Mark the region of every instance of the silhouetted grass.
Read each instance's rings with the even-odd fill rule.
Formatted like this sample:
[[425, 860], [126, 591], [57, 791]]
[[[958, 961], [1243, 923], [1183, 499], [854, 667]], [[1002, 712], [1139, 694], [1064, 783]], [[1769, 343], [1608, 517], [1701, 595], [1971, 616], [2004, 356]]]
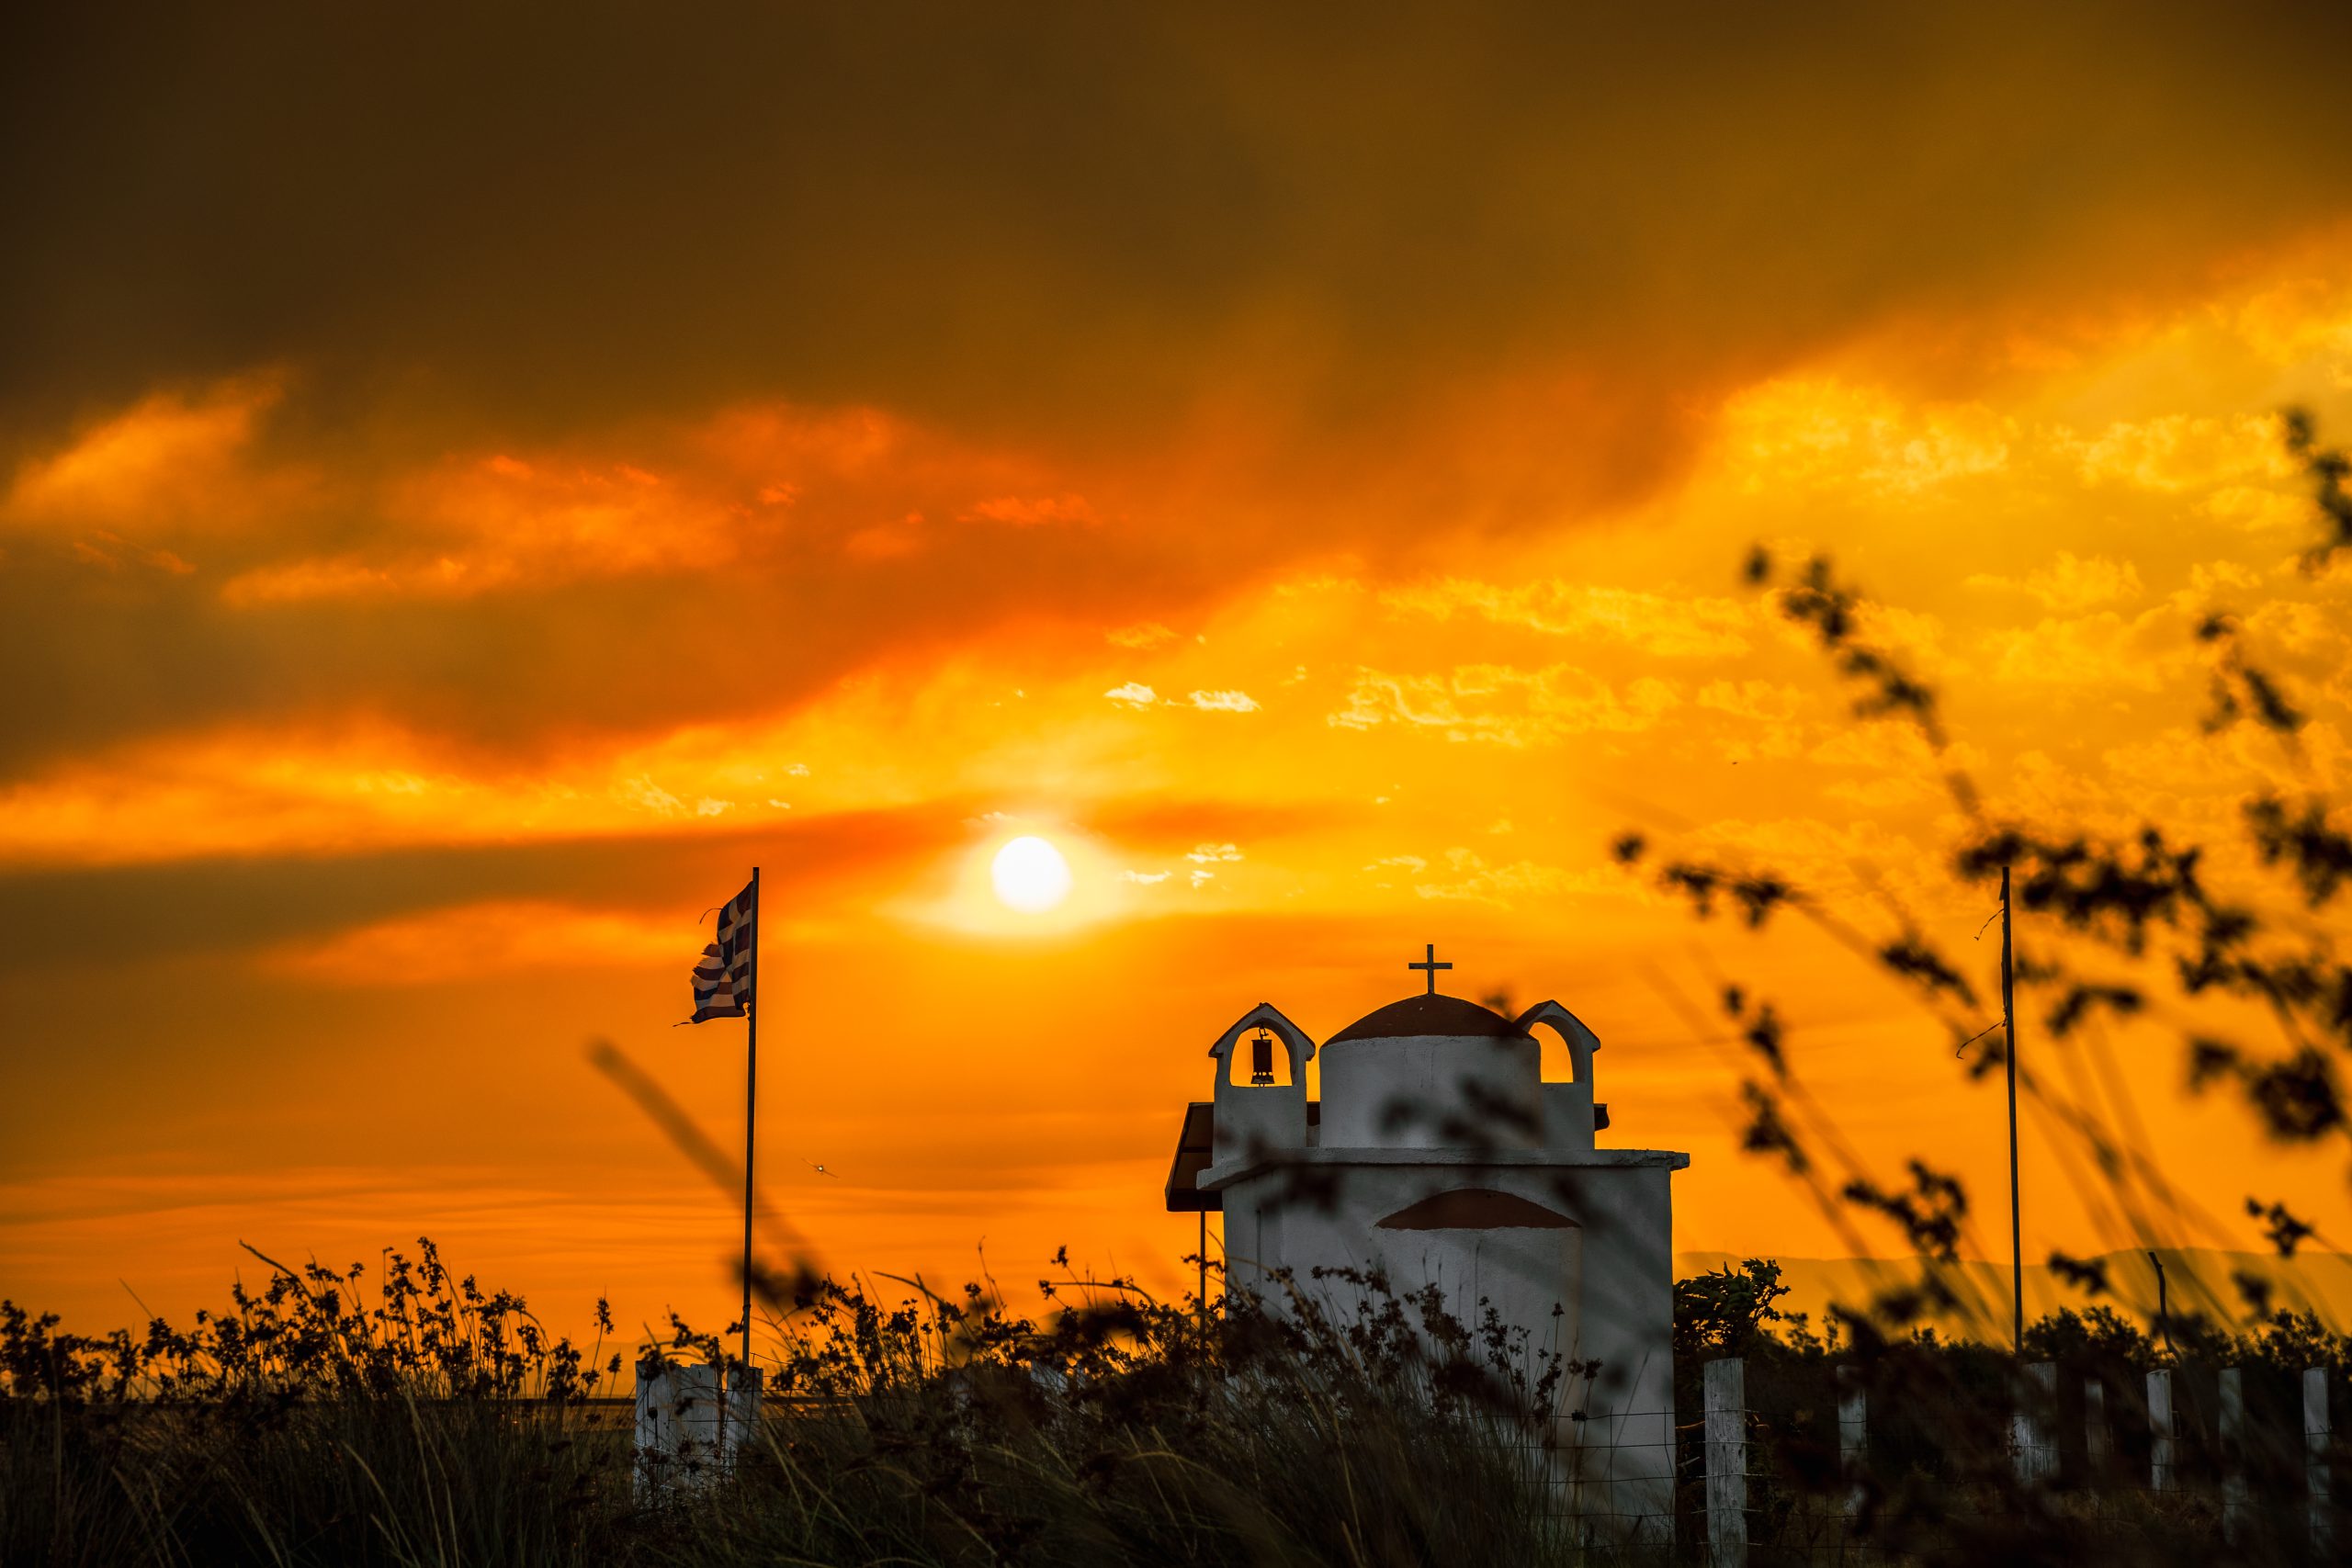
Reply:
[[[1377, 1277], [1350, 1277], [1351, 1316], [1335, 1316], [1306, 1292], [1278, 1312], [1153, 1301], [1126, 1280], [1044, 1282], [1036, 1317], [1015, 1316], [983, 1286], [943, 1297], [910, 1280], [902, 1300], [816, 1280], [771, 1325], [770, 1396], [761, 1440], [736, 1474], [650, 1506], [632, 1496], [629, 1406], [606, 1393], [623, 1356], [538, 1333], [522, 1302], [449, 1277], [427, 1245], [418, 1265], [397, 1259], [363, 1309], [360, 1269], [286, 1271], [193, 1327], [81, 1338], [11, 1305], [0, 1307], [0, 1560], [11, 1563], [1531, 1563], [1590, 1562], [1541, 1447], [1559, 1372], [1501, 1325], [1456, 1323], [1431, 1296], [1397, 1296]], [[1825, 1331], [1778, 1312], [1777, 1270], [1759, 1261], [1681, 1283], [1676, 1309], [1685, 1473], [1677, 1549], [1641, 1557], [1702, 1560], [1698, 1367], [1715, 1354], [1746, 1358], [1752, 1417], [1752, 1562], [1816, 1560], [1865, 1547], [1920, 1562], [2308, 1561], [2286, 1505], [2301, 1477], [2279, 1472], [2257, 1496], [2282, 1523], [2221, 1559], [2218, 1513], [2197, 1419], [2195, 1369], [2227, 1364], [2281, 1371], [2352, 1363], [2345, 1339], [2289, 1314], [2244, 1337], [2211, 1328], [2175, 1355], [2110, 1313], [2060, 1314], [2035, 1325], [2029, 1352], [2113, 1381], [2118, 1448], [2109, 1475], [2084, 1475], [2074, 1450], [2054, 1486], [2018, 1487], [2007, 1450], [2014, 1362], [2000, 1351], [1918, 1333], [1891, 1340], [1842, 1315]], [[2132, 1375], [2155, 1364], [2183, 1367], [2188, 1491], [2157, 1496], [2144, 1485], [2145, 1445], [2130, 1443]], [[1873, 1408], [1873, 1455], [1859, 1478], [1838, 1463], [1835, 1364], [1856, 1368]], [[653, 1356], [715, 1359], [723, 1342], [674, 1321]]]
[[[1302, 1300], [1283, 1314], [1156, 1303], [1125, 1281], [1046, 1285], [1038, 1319], [1013, 1316], [978, 1285], [948, 1300], [920, 1287], [895, 1305], [822, 1280], [778, 1317], [763, 1439], [738, 1474], [659, 1506], [632, 1499], [628, 1406], [598, 1400], [622, 1359], [539, 1333], [522, 1302], [449, 1277], [427, 1245], [420, 1265], [397, 1259], [363, 1310], [360, 1270], [277, 1269], [268, 1286], [182, 1333], [158, 1322], [142, 1337], [76, 1337], [9, 1304], [0, 1312], [0, 1557], [9, 1563], [1276, 1562], [1569, 1562], [1572, 1545], [1534, 1448], [1557, 1377], [1524, 1364], [1519, 1336], [1453, 1324], [1430, 1299], [1396, 1299], [1378, 1280], [1363, 1281], [1372, 1309], [1341, 1325]], [[656, 1355], [715, 1359], [719, 1342], [675, 1321]]]

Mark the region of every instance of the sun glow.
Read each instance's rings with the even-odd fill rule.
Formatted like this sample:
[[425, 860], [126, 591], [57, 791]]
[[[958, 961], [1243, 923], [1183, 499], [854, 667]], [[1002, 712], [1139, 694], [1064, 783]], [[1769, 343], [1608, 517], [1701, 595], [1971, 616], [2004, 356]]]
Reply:
[[997, 897], [1007, 907], [1026, 913], [1044, 913], [1060, 905], [1072, 889], [1071, 869], [1059, 851], [1045, 839], [1029, 834], [1008, 841], [995, 855], [989, 871]]

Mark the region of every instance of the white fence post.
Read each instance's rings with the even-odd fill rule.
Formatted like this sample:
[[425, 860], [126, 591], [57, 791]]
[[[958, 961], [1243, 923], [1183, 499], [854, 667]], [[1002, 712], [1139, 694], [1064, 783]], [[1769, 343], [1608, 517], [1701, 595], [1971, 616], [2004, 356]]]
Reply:
[[2218, 1418], [2223, 1495], [2222, 1522], [2224, 1541], [2232, 1546], [2242, 1543], [2252, 1507], [2247, 1476], [2246, 1424], [2242, 1369], [2233, 1367], [2221, 1370], [2218, 1380], [2219, 1406]]
[[761, 1375], [757, 1369], [739, 1373], [738, 1385], [722, 1394], [719, 1369], [646, 1359], [637, 1362], [633, 1493], [639, 1506], [650, 1506], [672, 1493], [707, 1487], [730, 1469], [759, 1426]]
[[2012, 1433], [2013, 1459], [2018, 1479], [2028, 1485], [2045, 1483], [2055, 1476], [2057, 1456], [2049, 1413], [2055, 1402], [2057, 1369], [2055, 1362], [2039, 1362], [2025, 1368], [2026, 1381], [2018, 1387]]
[[1744, 1391], [1744, 1362], [1736, 1357], [1707, 1360], [1702, 1366], [1708, 1540], [1713, 1568], [1746, 1568], [1747, 1550], [1747, 1416]]
[[2147, 1404], [2150, 1430], [2150, 1483], [2153, 1490], [2160, 1493], [2172, 1490], [2177, 1482], [2177, 1467], [2172, 1373], [2169, 1369], [2154, 1369], [2146, 1373]]
[[725, 1412], [720, 1434], [722, 1468], [731, 1472], [744, 1452], [755, 1443], [761, 1424], [763, 1372], [760, 1368], [736, 1365], [726, 1392]]
[[2301, 1378], [2304, 1441], [2310, 1538], [2314, 1560], [2324, 1562], [2331, 1559], [2335, 1546], [2335, 1525], [2331, 1490], [2333, 1427], [2328, 1384], [2328, 1368], [2314, 1367], [2304, 1370]]
[[1835, 1370], [1838, 1393], [1838, 1418], [1841, 1475], [1848, 1484], [1844, 1506], [1849, 1515], [1860, 1511], [1863, 1499], [1862, 1481], [1866, 1461], [1868, 1394], [1860, 1367], [1840, 1364]]
[[2089, 1483], [2095, 1485], [2104, 1483], [2111, 1452], [2111, 1440], [2105, 1399], [2105, 1383], [2101, 1378], [2094, 1376], [2086, 1379], [2084, 1387], [2086, 1454]]
[[719, 1391], [718, 1369], [648, 1359], [636, 1363], [634, 1491], [639, 1506], [650, 1506], [675, 1492], [700, 1487], [716, 1472], [719, 1456]]

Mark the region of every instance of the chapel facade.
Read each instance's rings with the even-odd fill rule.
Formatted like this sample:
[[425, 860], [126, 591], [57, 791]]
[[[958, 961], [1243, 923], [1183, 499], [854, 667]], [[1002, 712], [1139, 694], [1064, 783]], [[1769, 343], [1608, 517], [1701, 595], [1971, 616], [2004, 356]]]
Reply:
[[[1547, 999], [1513, 1018], [1436, 990], [1433, 952], [1426, 992], [1385, 1005], [1333, 1034], [1320, 1045], [1320, 1099], [1308, 1098], [1307, 1069], [1318, 1044], [1270, 1002], [1249, 1010], [1209, 1047], [1216, 1070], [1212, 1098], [1188, 1106], [1165, 1196], [1170, 1211], [1222, 1213], [1228, 1294], [1251, 1293], [1279, 1312], [1295, 1293], [1317, 1292], [1343, 1319], [1353, 1308], [1354, 1288], [1315, 1278], [1317, 1268], [1382, 1271], [1400, 1297], [1435, 1285], [1454, 1318], [1475, 1325], [1489, 1307], [1507, 1324], [1526, 1329], [1532, 1353], [1599, 1369], [1566, 1383], [1550, 1439], [1556, 1476], [1595, 1535], [1657, 1540], [1672, 1535], [1674, 1464], [1671, 1175], [1690, 1163], [1683, 1152], [1600, 1146], [1610, 1113], [1594, 1096], [1595, 1034], [1563, 1005]], [[1546, 1080], [1537, 1029], [1556, 1033], [1566, 1068]]]

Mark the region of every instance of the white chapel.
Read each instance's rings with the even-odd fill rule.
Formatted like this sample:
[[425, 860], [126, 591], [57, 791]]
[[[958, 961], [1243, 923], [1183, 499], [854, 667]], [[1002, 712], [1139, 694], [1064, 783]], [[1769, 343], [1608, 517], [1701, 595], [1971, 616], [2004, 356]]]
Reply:
[[[1671, 1533], [1673, 1506], [1672, 1250], [1670, 1174], [1688, 1166], [1687, 1153], [1599, 1145], [1611, 1117], [1594, 1092], [1595, 1034], [1565, 1007], [1547, 999], [1512, 1018], [1434, 988], [1440, 963], [1429, 953], [1425, 992], [1377, 1008], [1321, 1044], [1320, 1100], [1307, 1098], [1307, 1067], [1318, 1045], [1271, 1003], [1250, 1008], [1213, 1043], [1214, 1096], [1189, 1106], [1165, 1193], [1170, 1210], [1222, 1213], [1228, 1292], [1252, 1292], [1279, 1311], [1291, 1292], [1314, 1292], [1316, 1268], [1381, 1269], [1400, 1296], [1435, 1284], [1455, 1317], [1475, 1324], [1487, 1303], [1508, 1323], [1527, 1328], [1533, 1350], [1600, 1370], [1569, 1384], [1552, 1438], [1577, 1510], [1601, 1533], [1657, 1539]], [[1546, 1081], [1536, 1029], [1551, 1029], [1565, 1045], [1568, 1075]]]

